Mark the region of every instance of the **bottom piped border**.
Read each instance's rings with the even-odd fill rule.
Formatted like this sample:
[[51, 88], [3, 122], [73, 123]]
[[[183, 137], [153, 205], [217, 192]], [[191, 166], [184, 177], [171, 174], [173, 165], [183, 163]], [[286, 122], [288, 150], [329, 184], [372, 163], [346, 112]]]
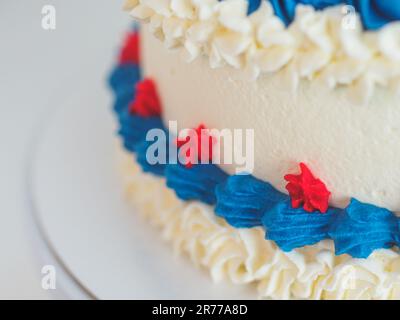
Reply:
[[124, 181], [126, 197], [129, 203], [135, 207], [137, 211], [161, 231], [161, 236], [173, 245], [175, 254], [185, 253], [194, 264], [208, 270], [215, 283], [227, 280], [235, 284], [251, 284], [256, 287], [259, 298], [290, 299], [400, 299], [400, 255], [391, 250], [383, 249], [374, 251], [368, 259], [355, 259], [347, 255], [335, 256], [332, 241], [328, 240], [288, 252], [281, 251], [273, 241], [265, 240], [263, 229], [259, 227], [248, 229], [236, 229], [214, 214], [212, 206], [195, 201], [181, 201], [165, 184], [164, 178], [144, 173], [139, 165], [130, 154], [119, 149], [121, 174]]
[[180, 164], [150, 165], [146, 159], [146, 151], [151, 142], [145, 140], [149, 129], [159, 128], [169, 135], [162, 122], [156, 92], [151, 82], [142, 81], [139, 50], [139, 37], [136, 31], [131, 33], [121, 51], [119, 63], [112, 73], [110, 79], [110, 84], [116, 96], [114, 107], [120, 126], [119, 133], [127, 150], [136, 154], [138, 162], [144, 171], [160, 176], [165, 176], [167, 186], [174, 190], [179, 198], [186, 201], [195, 200], [211, 205], [215, 205], [215, 213], [226, 220], [232, 226], [238, 228], [264, 227], [266, 238], [274, 241], [284, 251], [288, 252], [294, 249], [315, 244], [326, 239], [334, 240], [336, 255], [346, 254], [359, 258], [367, 258], [375, 249], [390, 248], [400, 243], [399, 219], [390, 210], [359, 202], [354, 198], [346, 209], [329, 208], [325, 214], [311, 214], [300, 208], [292, 208], [289, 196], [279, 192], [269, 184], [250, 175], [239, 175], [229, 176], [214, 164], [198, 164], [189, 169]]

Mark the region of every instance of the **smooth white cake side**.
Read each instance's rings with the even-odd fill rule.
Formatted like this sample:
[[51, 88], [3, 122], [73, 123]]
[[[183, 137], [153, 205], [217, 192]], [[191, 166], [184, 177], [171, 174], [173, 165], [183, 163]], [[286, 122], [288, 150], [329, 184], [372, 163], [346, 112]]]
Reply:
[[[348, 96], [344, 90], [339, 88], [332, 90], [315, 82], [301, 81], [295, 94], [289, 91], [282, 75], [263, 75], [255, 81], [249, 81], [243, 78], [243, 72], [229, 67], [211, 69], [206, 58], [201, 57], [190, 63], [184, 62], [178, 51], [170, 51], [164, 48], [162, 43], [147, 31], [147, 26], [142, 27], [142, 57], [145, 76], [151, 77], [156, 81], [162, 102], [165, 123], [170, 120], [177, 121], [180, 129], [197, 127], [202, 122], [209, 128], [224, 129], [255, 129], [255, 168], [253, 174], [284, 192], [285, 181], [282, 177], [288, 173], [298, 172], [298, 162], [305, 162], [317, 177], [324, 181], [332, 193], [330, 205], [344, 207], [352, 197], [364, 202], [384, 207], [394, 211], [400, 211], [400, 108], [397, 96], [383, 89], [376, 89], [368, 105], [362, 106], [349, 101]], [[222, 165], [223, 169], [230, 173], [235, 173], [235, 165]]]

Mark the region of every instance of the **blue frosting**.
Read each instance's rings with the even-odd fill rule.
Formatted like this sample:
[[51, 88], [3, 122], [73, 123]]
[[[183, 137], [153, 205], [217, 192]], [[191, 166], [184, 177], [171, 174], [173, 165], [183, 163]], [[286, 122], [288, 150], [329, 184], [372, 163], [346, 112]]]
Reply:
[[341, 211], [338, 209], [329, 208], [327, 212], [323, 214], [310, 213], [301, 208], [293, 208], [289, 199], [280, 202], [270, 210], [265, 212], [262, 219], [263, 224], [266, 230], [266, 239], [275, 241], [280, 248], [285, 251], [290, 251], [296, 248], [314, 244], [319, 242], [322, 240], [329, 238], [328, 234], [330, 226], [339, 212]]
[[174, 189], [178, 197], [183, 200], [197, 200], [211, 205], [216, 203], [215, 189], [217, 185], [222, 183], [227, 179], [228, 175], [217, 166], [212, 164], [199, 164], [195, 165], [189, 169], [181, 164], [168, 164], [165, 173], [168, 187]]
[[373, 250], [383, 248], [389, 248], [399, 242], [399, 237], [398, 218], [388, 210], [368, 204], [362, 203], [352, 198], [350, 205], [340, 214], [336, 218], [330, 228], [329, 234], [335, 243], [336, 254], [341, 254], [346, 253], [358, 258], [364, 258], [369, 256]]
[[354, 6], [357, 12], [359, 12], [364, 25], [365, 29], [375, 30], [380, 28], [387, 24], [387, 23], [400, 20], [400, 0], [349, 0], [348, 3]]
[[400, 0], [318, 0], [248, 0], [248, 14], [250, 14], [257, 10], [260, 6], [262, 1], [269, 1], [273, 7], [275, 14], [288, 26], [293, 20], [295, 16], [295, 12], [297, 4], [309, 5], [318, 10], [322, 10], [328, 7], [342, 4], [353, 6], [360, 15], [365, 29], [370, 30], [378, 29], [391, 22], [400, 20]]
[[250, 175], [233, 175], [228, 178], [225, 183], [218, 185], [216, 189], [217, 204], [215, 210], [217, 215], [224, 218], [233, 226], [238, 228], [247, 227], [262, 226], [261, 220], [264, 213], [279, 202], [287, 198], [287, 196], [273, 188], [270, 184], [264, 182]]
[[127, 110], [131, 101], [134, 99], [135, 93], [135, 85], [141, 78], [141, 74], [140, 67], [136, 65], [128, 63], [130, 64], [122, 64], [115, 67], [109, 78], [109, 84], [115, 94], [114, 109], [117, 113], [123, 112]]
[[248, 0], [249, 3], [248, 8], [248, 13], [249, 15], [256, 11], [259, 7], [260, 7], [261, 3], [262, 0]]
[[[337, 255], [346, 253], [358, 258], [367, 258], [375, 249], [388, 248], [400, 244], [400, 219], [388, 210], [360, 202], [354, 199], [345, 210], [330, 208], [326, 214], [304, 212], [302, 208], [296, 209], [292, 208], [289, 197], [275, 189], [269, 184], [250, 175], [237, 175], [229, 176], [217, 166], [213, 164], [198, 164], [189, 169], [180, 164], [149, 164], [146, 155], [148, 148], [153, 142], [145, 140], [148, 130], [156, 128], [161, 129], [168, 135], [160, 117], [151, 117], [147, 118], [130, 114], [128, 110], [129, 105], [133, 100], [135, 83], [140, 80], [140, 67], [128, 64], [117, 66], [108, 81], [116, 96], [114, 107], [120, 126], [119, 133], [127, 150], [136, 153], [137, 161], [146, 172], [166, 177], [167, 185], [174, 190], [181, 200], [196, 200], [215, 206], [215, 212], [235, 228], [244, 228], [262, 226], [266, 229], [266, 238], [275, 241], [282, 250], [287, 251], [316, 243], [324, 239], [333, 239]], [[307, 1], [323, 7], [334, 1]], [[257, 6], [257, 1], [249, 1], [253, 9]], [[400, 9], [391, 13], [393, 17], [399, 13]], [[165, 151], [159, 151], [168, 153], [168, 146]]]
[[118, 132], [123, 139], [125, 148], [132, 152], [136, 151], [136, 146], [142, 142], [142, 141], [146, 141], [146, 135], [149, 130], [155, 128], [163, 128], [163, 124], [161, 118], [157, 117], [150, 117], [146, 118], [131, 114], [128, 110], [124, 110], [120, 112], [119, 117], [120, 128]]
[[118, 113], [127, 110], [130, 103], [134, 97], [135, 95], [135, 87], [133, 86], [130, 87], [126, 86], [127, 87], [122, 87], [115, 91], [115, 96], [116, 98], [114, 102], [114, 110]]
[[119, 65], [115, 67], [109, 78], [109, 83], [112, 89], [116, 92], [126, 87], [134, 87], [135, 83], [141, 78], [141, 74], [140, 67], [134, 64], [128, 63], [130, 64], [125, 64]]
[[327, 7], [345, 3], [345, 0], [269, 0], [272, 5], [274, 9], [275, 14], [288, 26], [293, 20], [295, 16], [295, 12], [297, 4], [311, 5], [317, 10], [321, 10], [327, 8]]

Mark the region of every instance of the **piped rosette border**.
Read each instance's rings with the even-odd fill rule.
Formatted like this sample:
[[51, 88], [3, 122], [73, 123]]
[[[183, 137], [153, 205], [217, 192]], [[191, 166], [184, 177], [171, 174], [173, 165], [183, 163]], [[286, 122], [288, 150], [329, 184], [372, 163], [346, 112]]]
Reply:
[[201, 56], [208, 57], [211, 69], [226, 66], [243, 70], [246, 77], [254, 79], [264, 74], [282, 74], [282, 82], [291, 90], [296, 91], [301, 80], [313, 81], [332, 89], [345, 87], [349, 100], [356, 104], [367, 104], [371, 99], [376, 88], [384, 88], [392, 94], [400, 95], [400, 1], [361, 0], [173, 0], [128, 0], [125, 5], [131, 16], [147, 24], [150, 31], [170, 49], [181, 49], [189, 62]]
[[[149, 164], [146, 158], [146, 152], [151, 142], [146, 141], [146, 134], [151, 129], [161, 129], [169, 136], [161, 118], [162, 109], [155, 82], [149, 78], [143, 79], [140, 68], [139, 49], [139, 36], [137, 31], [131, 31], [127, 37], [120, 54], [120, 58], [109, 79], [110, 85], [115, 95], [114, 109], [119, 123], [119, 132], [126, 150], [135, 154], [137, 161], [145, 172], [165, 177], [167, 186], [175, 191], [176, 195], [184, 201], [198, 201], [213, 206], [216, 215], [223, 218], [233, 227], [242, 228], [263, 227], [265, 231], [265, 238], [274, 241], [282, 250], [287, 252], [297, 248], [315, 244], [326, 239], [333, 239], [336, 255], [348, 254], [356, 258], [366, 258], [376, 249], [389, 248], [400, 245], [400, 219], [393, 213], [386, 209], [352, 199], [347, 207], [343, 209], [328, 207], [328, 201], [330, 193], [323, 182], [314, 176], [306, 164], [300, 163], [301, 172], [297, 175], [288, 175], [283, 178], [287, 181], [288, 195], [280, 192], [267, 182], [262, 181], [251, 175], [229, 175], [213, 163], [185, 164]], [[177, 136], [175, 143], [180, 144]], [[198, 130], [205, 127], [200, 125]], [[190, 158], [194, 155], [186, 154]]]

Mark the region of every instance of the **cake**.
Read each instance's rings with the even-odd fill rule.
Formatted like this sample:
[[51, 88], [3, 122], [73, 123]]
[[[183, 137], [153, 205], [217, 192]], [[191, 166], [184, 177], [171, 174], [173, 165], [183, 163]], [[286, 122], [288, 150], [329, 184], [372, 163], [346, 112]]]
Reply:
[[351, 0], [130, 0], [124, 5], [127, 12], [139, 22], [128, 34], [121, 49], [118, 62], [110, 77], [110, 84], [115, 94], [114, 108], [119, 125], [121, 164], [128, 200], [159, 229], [163, 237], [172, 243], [176, 253], [186, 253], [194, 263], [208, 270], [214, 280], [254, 285], [260, 298], [288, 299], [400, 299], [400, 219], [400, 98], [400, 1]]

